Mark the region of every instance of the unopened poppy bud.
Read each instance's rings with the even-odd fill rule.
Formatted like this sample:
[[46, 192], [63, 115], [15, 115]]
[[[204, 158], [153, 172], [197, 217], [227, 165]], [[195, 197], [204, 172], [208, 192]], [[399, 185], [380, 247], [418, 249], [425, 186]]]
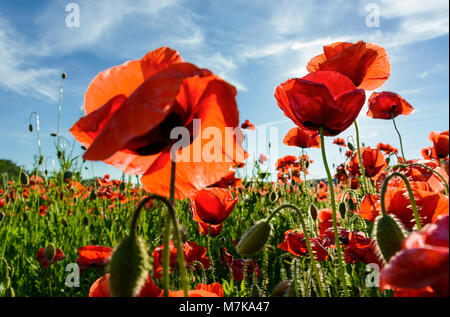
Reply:
[[57, 157], [60, 158], [61, 158], [62, 154], [62, 152], [61, 151], [57, 151]]
[[347, 209], [350, 211], [354, 211], [356, 206], [355, 205], [354, 201], [352, 201], [354, 200], [350, 198], [348, 199], [347, 200]]
[[67, 77], [66, 73], [62, 73], [61, 77], [63, 78], [61, 79], [66, 79]]
[[39, 161], [39, 165], [42, 165], [44, 161], [44, 157], [42, 156], [40, 156]]
[[33, 125], [31, 124], [29, 124], [29, 131], [32, 132], [33, 132]]
[[122, 192], [124, 192], [126, 190], [126, 186], [125, 182], [121, 182], [119, 186], [119, 190]]
[[91, 191], [90, 195], [90, 199], [93, 200], [95, 200], [97, 197], [97, 195], [95, 191], [93, 191], [95, 190]]
[[108, 267], [110, 275], [110, 280], [109, 284], [112, 297], [132, 297], [137, 295], [144, 284], [147, 276], [148, 276], [149, 262], [150, 262], [149, 257], [145, 243], [140, 237], [130, 236], [122, 240], [116, 247], [111, 259]]
[[56, 248], [54, 244], [53, 243], [49, 243], [45, 249], [45, 254], [44, 252], [46, 259], [50, 262], [52, 262], [56, 254]]
[[341, 216], [341, 218], [345, 218], [346, 212], [346, 206], [344, 202], [341, 202], [339, 205], [339, 212]]
[[354, 145], [352, 143], [348, 142], [347, 144], [348, 148], [352, 151], [356, 150], [355, 149]]
[[20, 180], [23, 186], [24, 184], [25, 186], [29, 184], [29, 177], [22, 169], [20, 176]]
[[249, 228], [243, 236], [236, 247], [236, 251], [241, 255], [251, 255], [256, 253], [262, 249], [265, 245], [269, 238], [271, 233], [271, 226], [269, 222], [265, 221], [259, 221]]
[[81, 146], [81, 149], [85, 151], [88, 149], [84, 146]]
[[51, 137], [55, 137], [58, 135], [55, 133], [51, 133], [50, 135]]
[[318, 214], [318, 210], [316, 206], [312, 203], [309, 208], [309, 214], [310, 214], [312, 219], [315, 221], [317, 220]]
[[270, 296], [271, 297], [280, 297], [286, 295], [286, 294], [288, 291], [292, 282], [291, 280], [284, 280], [277, 284], [277, 285]]
[[390, 259], [394, 254], [402, 249], [402, 244], [405, 238], [405, 235], [401, 225], [394, 216], [390, 215], [379, 215], [375, 220], [375, 231], [376, 243], [379, 251], [383, 257], [386, 263], [388, 263]]
[[7, 277], [3, 280], [3, 283], [2, 283], [5, 290], [9, 289], [11, 285], [11, 280], [9, 276], [5, 276]]
[[261, 297], [261, 291], [258, 285], [257, 284], [253, 284], [251, 289], [250, 296], [251, 297], [257, 298]]

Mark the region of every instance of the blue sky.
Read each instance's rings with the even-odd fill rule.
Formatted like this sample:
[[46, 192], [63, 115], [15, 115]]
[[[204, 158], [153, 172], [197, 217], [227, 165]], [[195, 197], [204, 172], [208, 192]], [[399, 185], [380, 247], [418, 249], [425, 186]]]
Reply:
[[[168, 46], [179, 51], [185, 60], [211, 70], [238, 87], [238, 105], [242, 121], [248, 119], [257, 126], [278, 128], [278, 155], [299, 154], [299, 150], [282, 145], [281, 139], [293, 125], [279, 109], [273, 96], [276, 86], [288, 78], [304, 76], [309, 59], [321, 53], [323, 45], [339, 41], [355, 42], [359, 40], [376, 43], [386, 48], [390, 57], [392, 67], [391, 78], [377, 91], [388, 90], [401, 94], [416, 110], [411, 116], [398, 118], [397, 122], [404, 139], [404, 145], [407, 158], [419, 158], [421, 149], [429, 144], [428, 135], [431, 130], [443, 131], [448, 129], [449, 101], [449, 5], [447, 0], [422, 1], [418, 0], [377, 1], [343, 0], [328, 1], [272, 0], [210, 0], [111, 0], [47, 1], [5, 0], [0, 2], [0, 158], [11, 159], [29, 168], [37, 151], [36, 135], [28, 132], [28, 116], [34, 110], [40, 113], [41, 136], [44, 156], [56, 156], [50, 132], [56, 132], [58, 97], [61, 72], [69, 74], [65, 86], [61, 121], [63, 134], [69, 141], [74, 141], [68, 130], [79, 118], [86, 88], [98, 72], [132, 59], [139, 59], [149, 51], [162, 46]], [[377, 120], [366, 117], [366, 105], [358, 119], [362, 141], [367, 145], [376, 146], [380, 141], [398, 147], [398, 140], [391, 121]], [[67, 13], [64, 8], [73, 1], [80, 7], [80, 28], [68, 28], [65, 23]], [[324, 177], [324, 172], [319, 150], [313, 149], [307, 152], [315, 162], [310, 169], [311, 177]], [[366, 22], [368, 3], [377, 5], [381, 14], [379, 27], [367, 27]], [[330, 138], [326, 143], [331, 163], [339, 163], [343, 158]], [[107, 173], [119, 178], [121, 172], [102, 163], [95, 163], [96, 176]], [[354, 135], [354, 127], [350, 128], [339, 137]], [[80, 153], [78, 144], [74, 152]]]

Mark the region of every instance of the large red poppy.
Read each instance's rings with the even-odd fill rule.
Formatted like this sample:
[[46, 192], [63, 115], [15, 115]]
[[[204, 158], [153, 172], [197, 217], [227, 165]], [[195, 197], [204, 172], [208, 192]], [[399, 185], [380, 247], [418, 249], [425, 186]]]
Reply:
[[286, 135], [283, 141], [285, 145], [298, 147], [303, 148], [320, 148], [320, 135], [316, 132], [304, 129], [297, 127], [290, 129]]
[[384, 48], [375, 44], [360, 41], [356, 43], [338, 42], [323, 47], [324, 54], [319, 55], [310, 60], [307, 66], [307, 71], [312, 72], [329, 70], [339, 72], [351, 79], [358, 88], [372, 91], [382, 86], [390, 75], [390, 65], [389, 58]]
[[[155, 249], [152, 254], [153, 260], [153, 265], [154, 275], [156, 279], [158, 279], [162, 277], [163, 273], [163, 256], [164, 244], [162, 244], [162, 245], [156, 248]], [[170, 256], [170, 266], [169, 270], [171, 271], [175, 268], [177, 256], [177, 250], [172, 240], [169, 244]]]
[[392, 92], [384, 91], [385, 92], [378, 93], [374, 92], [370, 97], [368, 103], [369, 111], [368, 109], [367, 115], [375, 119], [392, 119], [392, 116], [396, 118], [399, 115], [408, 115], [412, 113], [414, 109], [404, 98], [397, 94]]
[[82, 271], [88, 269], [92, 267], [104, 267], [108, 264], [111, 257], [113, 253], [113, 248], [101, 246], [85, 246], [78, 249], [79, 256], [76, 261]]
[[[387, 163], [385, 158], [383, 154], [380, 150], [368, 147], [366, 148], [361, 148], [361, 155], [363, 163], [364, 168], [367, 176], [373, 178], [377, 178], [387, 167]], [[347, 169], [351, 175], [356, 176], [360, 176], [361, 172], [359, 164], [359, 158], [358, 153], [354, 152], [352, 157], [347, 166]]]
[[448, 156], [449, 154], [449, 130], [440, 133], [432, 131], [429, 136], [430, 140], [432, 141], [434, 145], [432, 149], [432, 150], [436, 155], [439, 158], [444, 158]]
[[344, 139], [340, 138], [336, 138], [335, 140], [334, 138], [333, 144], [335, 144], [339, 146], [346, 147], [346, 143]]
[[203, 222], [213, 225], [218, 225], [224, 222], [233, 210], [238, 200], [239, 199], [233, 197], [229, 191], [221, 188], [206, 188], [196, 193], [195, 196], [190, 198], [190, 205], [194, 220], [199, 219]]
[[[196, 191], [216, 182], [227, 173], [232, 165], [243, 158], [238, 158], [241, 154], [242, 133], [239, 129], [239, 115], [235, 99], [236, 89], [209, 71], [184, 62], [177, 52], [165, 46], [149, 53], [140, 60], [130, 61], [102, 72], [92, 81], [85, 95], [85, 104], [86, 116], [82, 118], [69, 130], [78, 141], [88, 148], [83, 157], [87, 160], [102, 160], [130, 174], [144, 174], [141, 181], [144, 188], [152, 193], [168, 196], [171, 169], [170, 158], [177, 160], [175, 198], [182, 199], [188, 197]], [[191, 154], [189, 159], [179, 151], [171, 157], [170, 149], [177, 140], [171, 139], [170, 134], [174, 127], [186, 127], [190, 133], [190, 145], [185, 144], [182, 153]], [[213, 127], [220, 131], [220, 139], [202, 139], [202, 132]], [[202, 155], [203, 149], [213, 148], [211, 155], [212, 162], [206, 162]], [[237, 134], [225, 132], [227, 127], [236, 128]], [[199, 119], [201, 124], [200, 131], [194, 124], [194, 119]]]
[[419, 232], [412, 233], [403, 243], [402, 250], [397, 253], [383, 270], [380, 275], [380, 287], [382, 290], [387, 289], [395, 289], [397, 296], [432, 296], [445, 297], [449, 296], [449, 215], [439, 217], [435, 223], [427, 225]]
[[[283, 242], [277, 246], [282, 250], [288, 252], [294, 255], [299, 257], [308, 253], [306, 242], [304, 235], [300, 232], [293, 230], [289, 230], [285, 232]], [[310, 239], [311, 248], [314, 254], [314, 258], [318, 261], [323, 261], [329, 258], [329, 254], [321, 243], [319, 239], [311, 238]]]
[[[190, 269], [192, 268], [194, 262], [200, 262], [206, 270], [210, 268], [211, 264], [211, 260], [206, 256], [207, 252], [207, 250], [205, 247], [197, 245], [195, 242], [191, 241], [187, 241], [184, 245], [184, 253], [187, 267]], [[199, 265], [197, 264], [198, 265], [194, 265], [193, 269], [199, 269]]]
[[[90, 288], [89, 293], [89, 297], [111, 297], [110, 292], [109, 284], [110, 274], [105, 274], [94, 282]], [[158, 287], [149, 273], [144, 284], [141, 289], [139, 293], [136, 297], [161, 297], [163, 294], [163, 290]]]
[[352, 263], [361, 262], [366, 264], [370, 264], [374, 263], [381, 267], [383, 266], [383, 262], [377, 254], [375, 244], [373, 240], [365, 237], [361, 233], [349, 232], [349, 242], [344, 246], [345, 252], [345, 263]]
[[349, 78], [335, 71], [318, 71], [301, 78], [291, 79], [283, 83], [276, 88], [275, 95], [279, 106], [290, 119], [300, 128], [304, 128], [318, 132], [320, 127], [324, 127], [324, 134], [328, 136], [335, 136], [347, 129], [352, 124], [359, 114], [365, 102], [365, 92], [361, 89], [357, 89]]
[[57, 261], [61, 261], [65, 259], [67, 257], [66, 256], [60, 248], [56, 248], [56, 252], [52, 260], [50, 262], [47, 258], [45, 254], [45, 248], [40, 248], [36, 254], [36, 258], [42, 268], [47, 268], [53, 264]]

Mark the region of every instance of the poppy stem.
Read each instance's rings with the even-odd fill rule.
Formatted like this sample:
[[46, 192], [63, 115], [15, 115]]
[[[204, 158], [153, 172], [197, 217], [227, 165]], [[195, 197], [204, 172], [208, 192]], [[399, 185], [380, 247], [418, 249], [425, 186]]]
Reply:
[[358, 159], [362, 176], [363, 180], [363, 185], [364, 193], [370, 193], [369, 190], [369, 184], [368, 186], [366, 175], [362, 157], [361, 152], [360, 143], [359, 128], [356, 120], [355, 119], [354, 124], [356, 132], [357, 144], [357, 151]]
[[[333, 182], [327, 160], [326, 155], [324, 137], [324, 128], [320, 126], [320, 130], [322, 157], [327, 175], [330, 188], [331, 201], [332, 209], [332, 215], [334, 234], [335, 238], [337, 255], [338, 259], [338, 267], [340, 276], [342, 283], [345, 297], [349, 297], [349, 292], [348, 292], [342, 259], [341, 249], [338, 231], [337, 224], [337, 212], [335, 198], [334, 187]], [[357, 134], [357, 138], [359, 138], [358, 133]], [[359, 149], [359, 141], [358, 144]]]
[[211, 235], [210, 237], [211, 231], [211, 224], [209, 224], [208, 228], [207, 245], [207, 252], [210, 258], [211, 264], [211, 273], [213, 278], [213, 282], [215, 282], [216, 281], [215, 276], [215, 270], [213, 256], [212, 258], [210, 243], [211, 245]]
[[310, 236], [307, 229], [302, 212], [296, 205], [287, 203], [282, 205], [277, 208], [271, 213], [266, 221], [268, 222], [278, 213], [282, 210], [288, 208], [295, 210], [298, 214], [305, 239], [307, 247], [308, 253], [310, 255], [311, 265], [316, 278], [319, 289], [320, 297], [325, 297], [326, 296], [317, 266], [313, 251], [311, 245], [310, 240]]
[[402, 178], [405, 183], [408, 192], [413, 214], [415, 218], [417, 229], [420, 230], [422, 229], [422, 224], [420, 219], [420, 215], [418, 211], [414, 196], [410, 183], [405, 175], [399, 172], [393, 172], [385, 178], [384, 182], [382, 187], [380, 196], [381, 208], [383, 215], [383, 216], [387, 216], [387, 213], [385, 205], [385, 197], [387, 189], [388, 184], [391, 178], [395, 177], [399, 177]]
[[397, 127], [395, 120], [394, 114], [392, 112], [391, 115], [392, 119], [394, 126], [394, 127], [398, 135], [400, 144], [400, 150], [401, 148], [402, 157], [405, 164], [406, 162], [406, 160], [403, 148], [403, 144], [401, 135]]

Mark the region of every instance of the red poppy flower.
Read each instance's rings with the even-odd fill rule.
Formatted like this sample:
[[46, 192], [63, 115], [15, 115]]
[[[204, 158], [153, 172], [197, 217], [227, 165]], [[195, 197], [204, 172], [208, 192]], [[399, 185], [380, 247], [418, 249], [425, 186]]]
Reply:
[[339, 146], [346, 147], [346, 143], [344, 139], [340, 138], [336, 138], [335, 140], [334, 138], [333, 144], [335, 144]]
[[[109, 284], [110, 274], [105, 274], [94, 282], [90, 288], [89, 293], [89, 297], [111, 297], [110, 292]], [[145, 283], [141, 289], [137, 297], [161, 297], [163, 294], [163, 290], [158, 287], [149, 273], [146, 279]]]
[[60, 261], [65, 260], [66, 256], [60, 248], [56, 248], [56, 253], [53, 259], [49, 262], [45, 255], [45, 248], [40, 248], [36, 254], [36, 258], [42, 268], [47, 268], [51, 265], [55, 263], [56, 261]]
[[437, 155], [436, 157], [434, 152], [433, 154], [433, 146], [428, 146], [430, 147], [423, 148], [421, 151], [421, 153], [422, 155], [425, 160], [430, 160], [434, 159], [438, 160]]
[[276, 163], [276, 168], [277, 170], [281, 170], [285, 168], [285, 167], [289, 167], [293, 166], [297, 164], [297, 157], [296, 157], [292, 155], [288, 155], [284, 157], [278, 159]]
[[427, 225], [419, 232], [412, 233], [403, 243], [402, 250], [397, 253], [383, 270], [380, 275], [380, 290], [395, 289], [397, 296], [432, 296], [445, 297], [449, 296], [449, 215], [438, 218], [435, 223]]
[[[366, 176], [372, 178], [377, 178], [387, 167], [387, 163], [385, 158], [383, 154], [380, 150], [368, 148], [361, 148], [361, 156], [363, 161], [363, 165], [366, 173]], [[355, 152], [352, 158], [347, 165], [347, 169], [352, 176], [360, 176], [361, 172], [359, 164], [359, 158], [357, 153]]]
[[432, 131], [429, 136], [430, 140], [434, 143], [433, 150], [434, 152], [438, 158], [444, 158], [448, 156], [449, 154], [449, 130], [440, 133]]
[[213, 225], [218, 225], [224, 222], [233, 210], [238, 200], [237, 198], [233, 198], [232, 194], [227, 190], [220, 188], [207, 188], [196, 193], [194, 197], [190, 198], [190, 205], [194, 220], [199, 219], [203, 222]]
[[[288, 252], [298, 257], [302, 256], [309, 253], [308, 252], [305, 238], [302, 233], [291, 230], [287, 230], [284, 235], [284, 239], [282, 243], [277, 246], [282, 250]], [[311, 247], [314, 254], [315, 259], [318, 261], [323, 261], [327, 259], [329, 255], [318, 239], [310, 238]]]
[[223, 227], [223, 223], [222, 223], [218, 225], [211, 225], [205, 222], [201, 221], [201, 219], [197, 218], [199, 219], [194, 219], [199, 225], [199, 233], [206, 236], [209, 232], [209, 236], [214, 237], [219, 235], [222, 231]]
[[361, 41], [356, 43], [338, 42], [323, 47], [324, 53], [311, 59], [307, 66], [308, 72], [325, 71], [337, 71], [350, 78], [358, 88], [372, 91], [382, 86], [390, 75], [390, 65], [389, 58], [384, 48], [374, 44]]
[[373, 240], [365, 237], [361, 234], [353, 232], [350, 232], [349, 237], [349, 241], [345, 248], [345, 263], [352, 263], [361, 262], [367, 264], [373, 263], [378, 265], [379, 267], [383, 267], [383, 262], [378, 256], [376, 252], [376, 248]]
[[285, 145], [298, 147], [303, 148], [320, 148], [320, 135], [316, 132], [304, 129], [297, 127], [290, 129], [286, 135], [283, 141]]
[[392, 92], [385, 91], [380, 93], [373, 93], [369, 99], [368, 103], [369, 109], [367, 115], [375, 119], [392, 119], [392, 114], [395, 118], [399, 115], [408, 115], [412, 113], [414, 109], [404, 98], [397, 94]]
[[226, 175], [219, 180], [219, 181], [209, 187], [218, 187], [226, 189], [230, 187], [239, 188], [243, 188], [242, 179], [240, 178], [236, 178], [235, 175], [235, 171], [229, 171]]
[[[207, 252], [207, 248], [197, 245], [195, 242], [191, 241], [187, 241], [184, 245], [184, 253], [187, 267], [190, 269], [192, 268], [192, 264], [196, 261], [201, 263], [206, 270], [210, 268], [211, 264], [210, 258], [206, 257]], [[199, 265], [197, 264], [198, 265], [194, 265], [194, 269], [199, 269]]]
[[268, 161], [268, 159], [266, 155], [262, 154], [260, 154], [259, 160], [258, 158], [259, 163], [263, 164], [264, 162]]
[[[149, 53], [140, 60], [131, 61], [100, 73], [91, 83], [86, 93], [85, 100], [86, 116], [80, 119], [70, 130], [76, 139], [88, 148], [83, 157], [87, 160], [102, 160], [130, 174], [145, 174], [141, 179], [142, 186], [150, 192], [165, 196], [169, 194], [171, 166], [170, 158], [177, 161], [175, 195], [177, 199], [183, 199], [206, 186], [216, 182], [227, 173], [233, 164], [244, 159], [238, 158], [243, 135], [238, 126], [239, 116], [235, 100], [236, 92], [235, 88], [207, 70], [198, 68], [194, 64], [185, 63], [176, 51], [164, 47]], [[171, 156], [171, 148], [177, 140], [171, 139], [170, 135], [174, 127], [185, 127], [190, 133], [190, 145], [184, 144], [183, 151], [174, 152]], [[202, 139], [203, 131], [213, 127], [220, 131], [220, 136], [227, 140]], [[214, 144], [213, 162], [207, 162], [201, 158], [204, 149]], [[227, 128], [236, 128], [237, 134], [226, 132]], [[195, 126], [194, 119], [200, 120], [201, 129]], [[190, 160], [186, 158], [184, 154], [190, 154]], [[225, 148], [221, 145], [233, 144]]]
[[379, 143], [376, 148], [382, 151], [387, 155], [393, 154], [397, 154], [398, 153], [398, 149], [393, 147], [389, 144]]
[[230, 267], [232, 272], [232, 276], [235, 281], [242, 281], [244, 277], [244, 272], [247, 277], [254, 274], [258, 277], [260, 276], [260, 268], [256, 260], [252, 259], [234, 259], [232, 255], [228, 253], [226, 248], [224, 246], [221, 250], [221, 261], [223, 265]]
[[92, 267], [104, 267], [108, 264], [111, 257], [113, 253], [113, 249], [109, 247], [99, 246], [86, 246], [84, 247], [78, 248], [78, 252], [79, 256], [76, 261], [81, 271], [86, 270]]
[[279, 106], [290, 119], [300, 128], [304, 128], [318, 132], [320, 127], [324, 127], [324, 134], [327, 136], [336, 136], [345, 130], [352, 124], [359, 114], [365, 102], [365, 92], [361, 89], [357, 89], [350, 79], [340, 73], [332, 71], [319, 71], [309, 74], [302, 78], [291, 79], [283, 83], [276, 88], [275, 95]]
[[[318, 221], [319, 221], [318, 225], [319, 231], [322, 235], [326, 230], [333, 227], [332, 214], [332, 208], [323, 208], [325, 209], [320, 209], [318, 213]], [[337, 214], [336, 213], [337, 220], [339, 220], [341, 215]]]
[[375, 218], [380, 214], [381, 210], [380, 196], [378, 195], [370, 194], [366, 194], [362, 200], [360, 204], [359, 211], [358, 215], [367, 220], [371, 222], [374, 222]]
[[201, 290], [216, 294], [217, 296], [222, 297], [224, 296], [224, 291], [222, 285], [218, 283], [214, 283], [210, 284], [209, 285], [201, 283], [196, 286], [196, 290]]
[[[164, 244], [162, 244], [162, 245], [156, 248], [155, 249], [152, 254], [153, 259], [153, 263], [154, 275], [156, 279], [162, 278], [163, 268], [162, 264], [163, 260], [163, 256]], [[170, 241], [169, 247], [170, 253], [170, 271], [171, 271], [175, 268], [177, 255], [177, 250], [173, 242], [174, 241]]]
[[248, 120], [245, 120], [245, 121], [241, 126], [242, 129], [247, 129], [252, 131], [255, 130], [255, 126]]

